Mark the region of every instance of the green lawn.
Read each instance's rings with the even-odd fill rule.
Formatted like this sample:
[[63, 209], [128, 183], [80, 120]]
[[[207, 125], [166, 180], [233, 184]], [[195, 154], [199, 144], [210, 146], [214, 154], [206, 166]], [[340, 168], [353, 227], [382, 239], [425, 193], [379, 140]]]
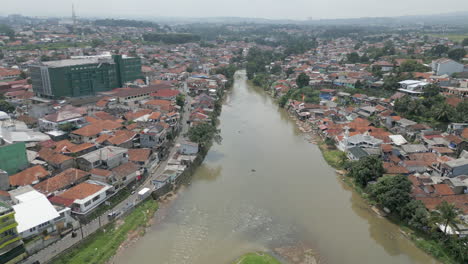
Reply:
[[60, 255], [55, 259], [50, 262], [53, 264], [60, 264], [64, 263], [73, 264], [83, 264], [81, 263], [95, 264], [106, 263], [117, 251], [119, 247], [127, 238], [132, 231], [137, 231], [140, 227], [144, 227], [157, 210], [158, 206], [157, 202], [149, 198], [148, 200], [139, 205], [134, 211], [124, 218], [124, 222], [117, 226], [114, 222], [98, 231], [82, 242], [77, 246]]
[[235, 264], [281, 264], [281, 262], [280, 262], [271, 256], [265, 253], [257, 252], [259, 253], [248, 253], [244, 255], [234, 262], [232, 263]]
[[319, 142], [319, 147], [322, 152], [324, 158], [327, 163], [332, 167], [336, 169], [342, 169], [343, 167], [344, 161], [347, 160], [346, 155], [345, 153], [339, 150], [335, 149], [331, 149], [323, 142]]

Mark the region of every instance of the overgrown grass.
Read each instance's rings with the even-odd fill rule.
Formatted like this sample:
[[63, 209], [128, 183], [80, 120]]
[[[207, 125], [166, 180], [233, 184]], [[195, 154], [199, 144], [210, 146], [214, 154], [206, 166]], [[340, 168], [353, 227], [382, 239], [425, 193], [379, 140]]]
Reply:
[[323, 142], [319, 142], [318, 145], [319, 147], [322, 152], [324, 158], [329, 165], [336, 169], [343, 169], [344, 162], [342, 162], [346, 160], [346, 154], [343, 152], [339, 150], [332, 148], [331, 148], [326, 144]]
[[273, 257], [265, 253], [257, 252], [259, 253], [248, 253], [244, 255], [234, 262], [232, 263], [235, 264], [281, 264], [281, 262], [280, 262]]
[[129, 233], [147, 225], [148, 221], [155, 213], [158, 207], [157, 202], [151, 199], [148, 199], [134, 209], [128, 216], [124, 217], [122, 224], [118, 225], [114, 222], [96, 232], [78, 245], [67, 251], [50, 262], [53, 264], [83, 264], [81, 263], [95, 264], [106, 263], [117, 251], [119, 247], [127, 238]]

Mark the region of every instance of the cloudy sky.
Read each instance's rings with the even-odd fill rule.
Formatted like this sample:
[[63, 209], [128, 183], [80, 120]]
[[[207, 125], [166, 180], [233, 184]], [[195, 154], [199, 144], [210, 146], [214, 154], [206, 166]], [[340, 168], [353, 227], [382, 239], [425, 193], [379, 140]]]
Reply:
[[153, 16], [188, 17], [215, 17], [226, 16], [280, 19], [306, 19], [345, 18], [433, 14], [463, 11], [468, 11], [468, 0], [447, 0], [443, 1], [429, 0], [74, 0], [19, 0], [15, 1], [3, 1], [0, 5], [0, 14], [4, 15], [14, 13], [26, 15], [47, 16], [70, 16], [72, 1], [79, 16], [128, 17], [149, 17]]

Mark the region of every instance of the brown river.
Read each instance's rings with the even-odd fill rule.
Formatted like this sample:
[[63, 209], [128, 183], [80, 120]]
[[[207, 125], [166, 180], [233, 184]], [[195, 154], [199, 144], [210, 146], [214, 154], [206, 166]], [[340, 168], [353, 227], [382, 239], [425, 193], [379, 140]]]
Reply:
[[181, 189], [173, 200], [156, 213], [156, 222], [144, 236], [116, 256], [114, 263], [195, 264], [228, 264], [244, 253], [258, 250], [270, 252], [275, 255], [275, 249], [305, 244], [316, 256], [317, 262], [334, 264], [347, 263], [355, 264], [370, 263], [388, 264], [393, 263], [436, 263], [433, 259], [417, 248], [401, 234], [398, 227], [375, 214], [358, 195], [345, 185], [324, 160], [318, 147], [308, 142], [285, 111], [280, 109], [270, 97], [260, 89], [249, 85], [243, 72], [239, 72], [232, 90], [227, 97], [220, 119], [220, 127], [223, 140], [221, 145], [213, 145], [201, 167], [196, 172], [190, 184]]

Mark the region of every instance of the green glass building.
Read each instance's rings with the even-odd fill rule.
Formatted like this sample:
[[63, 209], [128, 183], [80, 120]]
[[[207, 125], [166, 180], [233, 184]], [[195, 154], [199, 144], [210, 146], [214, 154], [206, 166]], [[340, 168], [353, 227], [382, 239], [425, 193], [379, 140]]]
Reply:
[[34, 65], [30, 66], [30, 70], [33, 89], [37, 96], [48, 98], [75, 97], [94, 95], [99, 92], [107, 91], [116, 88], [123, 87], [125, 83], [133, 81], [144, 77], [141, 72], [141, 62], [140, 58], [128, 57], [120, 55], [100, 55], [98, 56], [84, 56], [65, 60], [44, 62], [38, 65]]

